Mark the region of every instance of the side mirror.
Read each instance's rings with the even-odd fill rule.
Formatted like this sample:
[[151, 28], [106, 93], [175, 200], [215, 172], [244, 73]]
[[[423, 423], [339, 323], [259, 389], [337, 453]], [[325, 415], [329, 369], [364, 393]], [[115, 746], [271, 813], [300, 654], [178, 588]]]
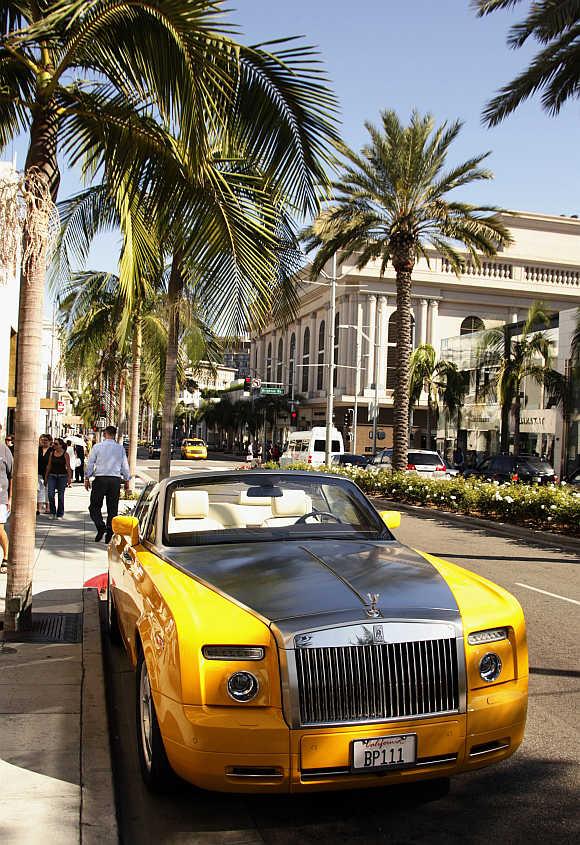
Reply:
[[136, 546], [139, 542], [139, 523], [136, 517], [128, 515], [121, 515], [113, 518], [112, 523], [112, 528], [114, 533], [124, 536], [129, 540], [131, 546]]
[[380, 511], [380, 515], [382, 519], [388, 528], [392, 530], [396, 529], [400, 527], [401, 521], [401, 513], [397, 511], [386, 510], [384, 511]]

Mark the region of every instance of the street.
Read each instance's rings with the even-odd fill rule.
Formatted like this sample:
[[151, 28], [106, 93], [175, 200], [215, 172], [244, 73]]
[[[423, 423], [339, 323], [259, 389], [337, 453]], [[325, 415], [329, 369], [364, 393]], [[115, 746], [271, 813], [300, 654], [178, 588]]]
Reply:
[[[460, 840], [472, 843], [572, 843], [579, 838], [578, 802], [580, 743], [578, 728], [579, 655], [580, 559], [572, 553], [493, 535], [490, 531], [446, 524], [427, 512], [420, 516], [404, 514], [397, 537], [404, 543], [436, 554], [494, 580], [515, 594], [524, 608], [528, 625], [531, 675], [528, 723], [524, 745], [506, 763], [453, 779], [449, 796], [431, 801], [415, 786], [285, 797], [239, 796], [199, 792], [186, 785], [170, 796], [159, 797], [150, 795], [141, 781], [134, 738], [134, 676], [123, 650], [106, 645], [105, 660], [109, 683], [110, 716], [121, 840], [125, 843], [193, 843], [200, 845], [271, 843], [278, 845], [329, 845], [336, 842], [377, 843], [446, 843]], [[198, 468], [216, 464], [228, 469], [228, 462], [209, 461]], [[182, 462], [174, 462], [172, 471], [182, 471]]]

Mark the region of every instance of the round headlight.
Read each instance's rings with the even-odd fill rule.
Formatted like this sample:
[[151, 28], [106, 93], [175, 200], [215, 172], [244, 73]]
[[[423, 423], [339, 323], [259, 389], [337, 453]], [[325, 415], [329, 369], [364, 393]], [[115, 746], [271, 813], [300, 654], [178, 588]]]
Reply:
[[482, 679], [487, 682], [494, 682], [499, 676], [502, 669], [502, 663], [500, 657], [494, 653], [486, 653], [481, 659], [479, 665], [479, 671]]
[[240, 671], [232, 674], [229, 678], [227, 684], [228, 694], [235, 700], [241, 702], [246, 702], [255, 698], [259, 690], [259, 684], [257, 679], [252, 673], [245, 671]]

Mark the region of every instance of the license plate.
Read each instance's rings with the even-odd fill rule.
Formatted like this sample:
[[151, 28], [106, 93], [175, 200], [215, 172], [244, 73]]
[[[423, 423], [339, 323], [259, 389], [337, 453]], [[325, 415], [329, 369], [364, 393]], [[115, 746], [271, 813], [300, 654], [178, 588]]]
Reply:
[[416, 761], [416, 752], [417, 738], [416, 734], [401, 735], [378, 737], [353, 741], [352, 767], [353, 771], [362, 771], [397, 768], [414, 765]]

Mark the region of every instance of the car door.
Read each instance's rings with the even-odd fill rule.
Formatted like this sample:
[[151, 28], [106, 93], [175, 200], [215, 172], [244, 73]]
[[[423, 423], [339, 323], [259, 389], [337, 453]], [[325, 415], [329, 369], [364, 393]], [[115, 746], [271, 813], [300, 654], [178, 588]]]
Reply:
[[143, 611], [144, 600], [142, 586], [145, 574], [138, 554], [143, 550], [141, 543], [144, 539], [151, 543], [155, 543], [155, 536], [158, 501], [158, 485], [153, 490], [147, 513], [140, 524], [140, 543], [135, 547], [127, 546], [124, 552], [123, 559], [125, 566], [126, 611], [125, 618], [127, 628], [125, 632], [128, 641], [131, 645], [137, 626], [137, 622]]
[[[135, 622], [140, 613], [141, 601], [135, 586], [136, 548], [131, 545], [128, 537], [117, 535], [115, 539], [116, 551], [119, 561], [118, 569], [119, 573], [114, 594], [121, 629], [127, 643], [132, 644], [135, 627]], [[139, 502], [140, 507], [135, 509], [133, 514], [139, 521], [139, 529], [140, 539], [142, 539], [149, 523], [150, 514], [157, 500], [158, 486], [152, 481], [146, 488]]]
[[[125, 567], [122, 556], [127, 544], [127, 539], [121, 535], [115, 534], [109, 546], [109, 586], [111, 590], [113, 602], [118, 612], [119, 622], [122, 628], [122, 619], [126, 605], [124, 592], [125, 572]], [[155, 482], [151, 481], [144, 488], [139, 499], [134, 507], [132, 515], [140, 521], [147, 512], [155, 486]]]

